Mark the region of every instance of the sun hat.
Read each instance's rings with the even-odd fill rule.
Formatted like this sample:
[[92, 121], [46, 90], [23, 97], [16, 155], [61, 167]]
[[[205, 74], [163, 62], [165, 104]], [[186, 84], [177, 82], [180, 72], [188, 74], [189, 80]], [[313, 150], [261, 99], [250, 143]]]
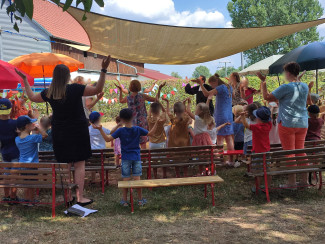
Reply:
[[31, 123], [33, 123], [37, 121], [37, 119], [31, 119], [29, 116], [25, 115], [23, 116], [18, 117], [17, 122], [17, 128], [21, 128]]
[[1, 98], [3, 99], [0, 99], [0, 115], [9, 115], [11, 112], [12, 105], [9, 99], [5, 98]]
[[257, 118], [258, 118], [264, 122], [269, 122], [271, 119], [271, 113], [270, 109], [264, 106], [263, 106], [259, 108], [258, 109], [253, 111], [253, 115]]

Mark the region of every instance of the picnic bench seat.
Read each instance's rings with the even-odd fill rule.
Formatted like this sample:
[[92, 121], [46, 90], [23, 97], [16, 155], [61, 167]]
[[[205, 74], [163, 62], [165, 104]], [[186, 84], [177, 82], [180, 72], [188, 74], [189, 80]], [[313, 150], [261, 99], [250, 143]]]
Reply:
[[219, 166], [223, 165], [223, 146], [210, 145], [212, 146], [198, 146], [180, 147], [157, 149], [147, 150], [141, 150], [142, 167], [147, 169], [147, 178], [151, 180], [151, 169], [164, 168], [171, 167], [194, 166], [209, 166], [212, 173], [214, 172], [215, 166]]
[[308, 148], [296, 150], [276, 151], [272, 152], [251, 154], [251, 168], [249, 173], [248, 171], [248, 175], [255, 178], [256, 192], [257, 195], [261, 188], [259, 187], [257, 177], [263, 177], [265, 185], [265, 190], [267, 201], [270, 202], [269, 191], [268, 181], [267, 176], [289, 175], [292, 174], [308, 173], [319, 172], [319, 189], [323, 188], [322, 187], [322, 176], [321, 172], [325, 170], [325, 147], [312, 147]]
[[217, 183], [223, 182], [223, 179], [216, 175], [217, 176], [208, 176], [194, 177], [180, 178], [158, 179], [139, 180], [129, 181], [119, 181], [118, 184], [118, 188], [130, 188], [130, 197], [131, 209], [131, 213], [134, 213], [133, 190], [135, 188], [148, 188], [163, 187], [176, 186], [199, 185], [205, 185], [205, 197], [207, 197], [207, 184], [210, 184], [211, 188], [212, 201], [212, 205], [215, 206], [214, 189], [214, 184]]
[[[86, 171], [99, 171], [101, 176], [101, 185], [102, 193], [104, 193], [105, 189], [105, 185], [107, 186], [109, 183], [108, 172], [114, 170], [116, 170], [115, 161], [114, 149], [110, 148], [106, 149], [100, 149], [92, 150], [92, 156], [86, 161], [85, 170]], [[43, 151], [39, 152], [39, 161], [42, 162], [57, 162], [53, 151]], [[75, 171], [73, 167], [71, 167], [71, 171]]]
[[56, 189], [60, 189], [64, 191], [64, 198], [65, 204], [67, 201], [67, 197], [71, 190], [77, 187], [77, 185], [71, 183], [70, 173], [68, 164], [46, 163], [0, 163], [0, 188], [25, 188], [48, 189], [52, 189], [52, 203], [42, 203], [45, 204], [52, 204], [52, 217], [55, 217], [55, 207], [57, 206], [56, 199]]

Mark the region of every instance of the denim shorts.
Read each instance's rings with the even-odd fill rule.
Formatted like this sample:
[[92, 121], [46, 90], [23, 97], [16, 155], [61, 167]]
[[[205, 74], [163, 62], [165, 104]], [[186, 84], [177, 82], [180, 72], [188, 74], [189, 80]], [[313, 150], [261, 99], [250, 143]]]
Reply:
[[122, 169], [122, 178], [130, 178], [131, 176], [131, 170], [132, 172], [132, 176], [141, 176], [142, 174], [142, 163], [141, 161], [127, 160], [122, 160], [121, 171]]
[[245, 142], [244, 145], [243, 149], [244, 151], [244, 155], [248, 154], [247, 153], [247, 150], [248, 146], [252, 146], [252, 141], [247, 141], [249, 142]]
[[[3, 160], [4, 163], [19, 162], [19, 158], [15, 158], [17, 159], [13, 159], [10, 161]], [[18, 168], [7, 168], [9, 167], [3, 169], [9, 170], [14, 169], [12, 170], [16, 169], [20, 169]], [[4, 175], [10, 175], [10, 173], [4, 173]]]

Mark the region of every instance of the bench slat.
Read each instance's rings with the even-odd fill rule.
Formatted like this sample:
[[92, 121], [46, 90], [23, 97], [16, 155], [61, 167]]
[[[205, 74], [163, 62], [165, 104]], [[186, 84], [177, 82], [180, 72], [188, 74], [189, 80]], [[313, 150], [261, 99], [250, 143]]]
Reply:
[[191, 185], [195, 185], [206, 184], [223, 182], [224, 181], [221, 177], [217, 176], [203, 176], [201, 177], [194, 177], [180, 178], [158, 179], [148, 180], [126, 181], [119, 181], [118, 184], [118, 188], [144, 188], [149, 187], [147, 188], [156, 187], [179, 186]]

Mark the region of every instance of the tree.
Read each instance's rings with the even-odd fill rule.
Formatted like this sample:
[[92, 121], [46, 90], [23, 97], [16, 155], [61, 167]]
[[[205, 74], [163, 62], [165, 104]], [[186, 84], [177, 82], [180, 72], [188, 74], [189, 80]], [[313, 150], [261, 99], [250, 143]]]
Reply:
[[[232, 20], [232, 25], [237, 28], [242, 28], [268, 26], [291, 24], [319, 19], [323, 14], [323, 9], [318, 0], [233, 0], [228, 3], [227, 7]], [[321, 40], [315, 26], [308, 29], [263, 45], [253, 49], [245, 51], [244, 54], [249, 64], [252, 64], [270, 56], [281, 53], [284, 54], [302, 45], [308, 44], [308, 43]]]
[[[9, 4], [9, 5], [6, 9], [7, 13], [10, 18], [11, 22], [14, 23], [14, 28], [18, 33], [19, 31], [18, 22], [20, 23], [22, 22], [22, 18], [20, 18], [26, 16], [30, 19], [34, 18], [33, 17], [33, 0], [20, 0], [10, 1], [8, 0]], [[83, 4], [84, 14], [82, 20], [86, 20], [87, 18], [85, 13], [90, 12], [93, 2], [94, 1], [101, 7], [104, 7], [104, 0], [76, 0], [76, 6], [77, 8], [81, 2]], [[64, 4], [62, 1], [63, 9], [63, 11], [66, 11], [71, 5], [73, 1], [74, 0], [66, 0]], [[7, 0], [0, 0], [0, 4], [1, 9], [3, 8], [4, 4]], [[60, 5], [60, 0], [49, 0], [52, 2], [58, 5]]]
[[239, 69], [237, 69], [231, 66], [232, 67], [227, 67], [227, 73], [226, 75], [225, 68], [225, 67], [222, 68], [216, 71], [216, 73], [218, 73], [220, 77], [226, 77], [226, 76], [228, 77], [231, 73], [235, 72], [239, 72]]
[[208, 78], [209, 77], [211, 76], [210, 70], [205, 66], [200, 65], [202, 66], [197, 66], [194, 71], [192, 75], [194, 79], [195, 78], [199, 78], [200, 75], [202, 75]]
[[174, 78], [182, 79], [182, 78], [179, 74], [178, 72], [171, 72], [171, 76], [176, 77]]

